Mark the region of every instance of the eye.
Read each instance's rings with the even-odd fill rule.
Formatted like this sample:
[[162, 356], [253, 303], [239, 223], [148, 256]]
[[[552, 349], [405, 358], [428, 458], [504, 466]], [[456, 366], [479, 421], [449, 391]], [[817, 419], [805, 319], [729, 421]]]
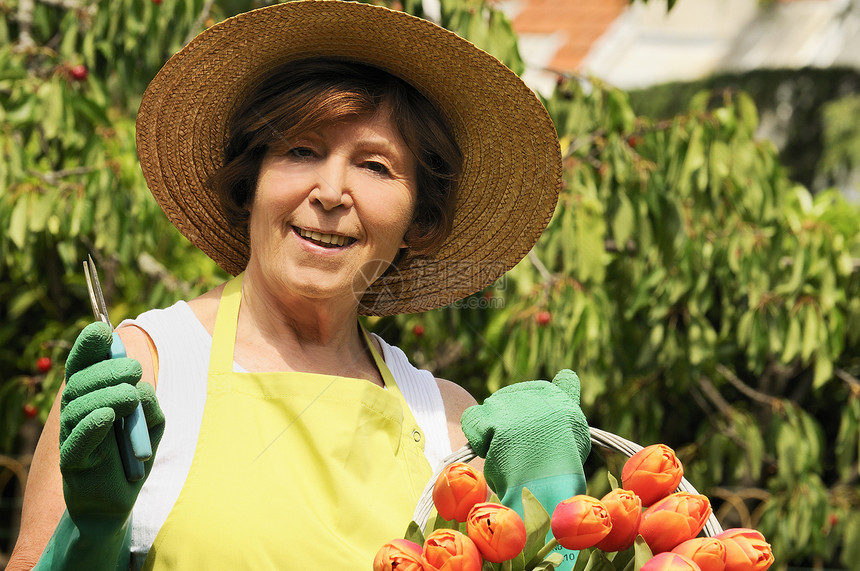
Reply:
[[363, 164], [365, 168], [376, 174], [385, 175], [390, 175], [391, 173], [390, 169], [382, 163], [377, 161], [367, 161]]
[[299, 159], [308, 159], [317, 156], [314, 150], [308, 147], [296, 147], [289, 150], [288, 153], [289, 156]]

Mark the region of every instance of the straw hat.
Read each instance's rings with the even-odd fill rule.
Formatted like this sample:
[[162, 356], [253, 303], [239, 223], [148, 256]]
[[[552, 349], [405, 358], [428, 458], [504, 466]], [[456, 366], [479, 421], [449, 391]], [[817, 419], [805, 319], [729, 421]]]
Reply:
[[486, 287], [521, 260], [535, 244], [554, 212], [561, 184], [561, 158], [554, 126], [535, 94], [508, 68], [467, 41], [431, 22], [379, 6], [327, 0], [282, 3], [241, 14], [206, 29], [166, 63], [145, 92], [137, 119], [137, 144], [140, 161], [148, 186], [171, 222], [194, 244], [233, 276], [246, 268], [249, 250], [248, 236], [229, 224], [205, 183], [221, 163], [228, 119], [251, 87], [277, 65], [311, 57], [345, 58], [372, 65], [402, 78], [423, 93], [439, 109], [448, 122], [465, 158], [452, 232], [439, 251], [430, 258], [409, 258], [375, 281], [360, 300], [359, 311], [368, 316], [418, 312], [444, 306]]

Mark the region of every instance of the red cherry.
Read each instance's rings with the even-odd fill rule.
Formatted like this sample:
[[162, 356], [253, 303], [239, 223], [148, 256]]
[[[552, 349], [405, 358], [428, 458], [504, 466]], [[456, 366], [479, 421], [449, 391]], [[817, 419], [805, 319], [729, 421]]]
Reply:
[[79, 81], [83, 81], [87, 78], [88, 74], [88, 70], [86, 66], [82, 64], [78, 64], [69, 68], [69, 73], [71, 77], [75, 80]]
[[424, 332], [424, 327], [420, 324], [418, 324], [414, 326], [412, 331], [415, 336], [419, 337], [423, 336]]
[[39, 411], [37, 407], [30, 403], [25, 403], [22, 408], [24, 415], [29, 418], [33, 418], [37, 415]]
[[36, 363], [36, 367], [39, 372], [43, 373], [47, 373], [52, 367], [52, 362], [51, 358], [46, 356], [42, 356], [37, 359]]
[[535, 319], [539, 326], [544, 326], [550, 323], [551, 319], [551, 315], [549, 311], [540, 311], [535, 315]]
[[638, 145], [640, 141], [640, 137], [632, 136], [632, 135], [627, 138], [627, 144], [633, 148], [634, 148]]
[[839, 522], [839, 517], [835, 514], [830, 514], [829, 519], [829, 523], [831, 527], [835, 527]]

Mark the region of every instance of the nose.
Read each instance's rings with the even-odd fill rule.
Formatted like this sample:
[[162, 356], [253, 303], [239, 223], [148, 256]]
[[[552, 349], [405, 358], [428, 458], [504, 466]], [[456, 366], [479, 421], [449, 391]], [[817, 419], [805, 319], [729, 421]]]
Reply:
[[348, 177], [349, 173], [346, 165], [339, 164], [338, 160], [327, 160], [324, 164], [320, 164], [317, 173], [316, 187], [310, 193], [310, 200], [319, 204], [325, 210], [332, 210], [341, 206], [348, 208], [353, 205], [352, 197], [349, 187]]

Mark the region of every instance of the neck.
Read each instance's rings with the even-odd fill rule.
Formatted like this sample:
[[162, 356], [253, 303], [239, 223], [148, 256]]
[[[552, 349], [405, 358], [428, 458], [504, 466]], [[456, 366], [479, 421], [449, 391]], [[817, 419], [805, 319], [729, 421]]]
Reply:
[[378, 383], [379, 375], [357, 325], [357, 304], [352, 301], [308, 299], [283, 293], [284, 289], [268, 282], [262, 274], [249, 267], [244, 276], [242, 297], [237, 334], [236, 357], [246, 367], [263, 370], [289, 370], [365, 378]]

